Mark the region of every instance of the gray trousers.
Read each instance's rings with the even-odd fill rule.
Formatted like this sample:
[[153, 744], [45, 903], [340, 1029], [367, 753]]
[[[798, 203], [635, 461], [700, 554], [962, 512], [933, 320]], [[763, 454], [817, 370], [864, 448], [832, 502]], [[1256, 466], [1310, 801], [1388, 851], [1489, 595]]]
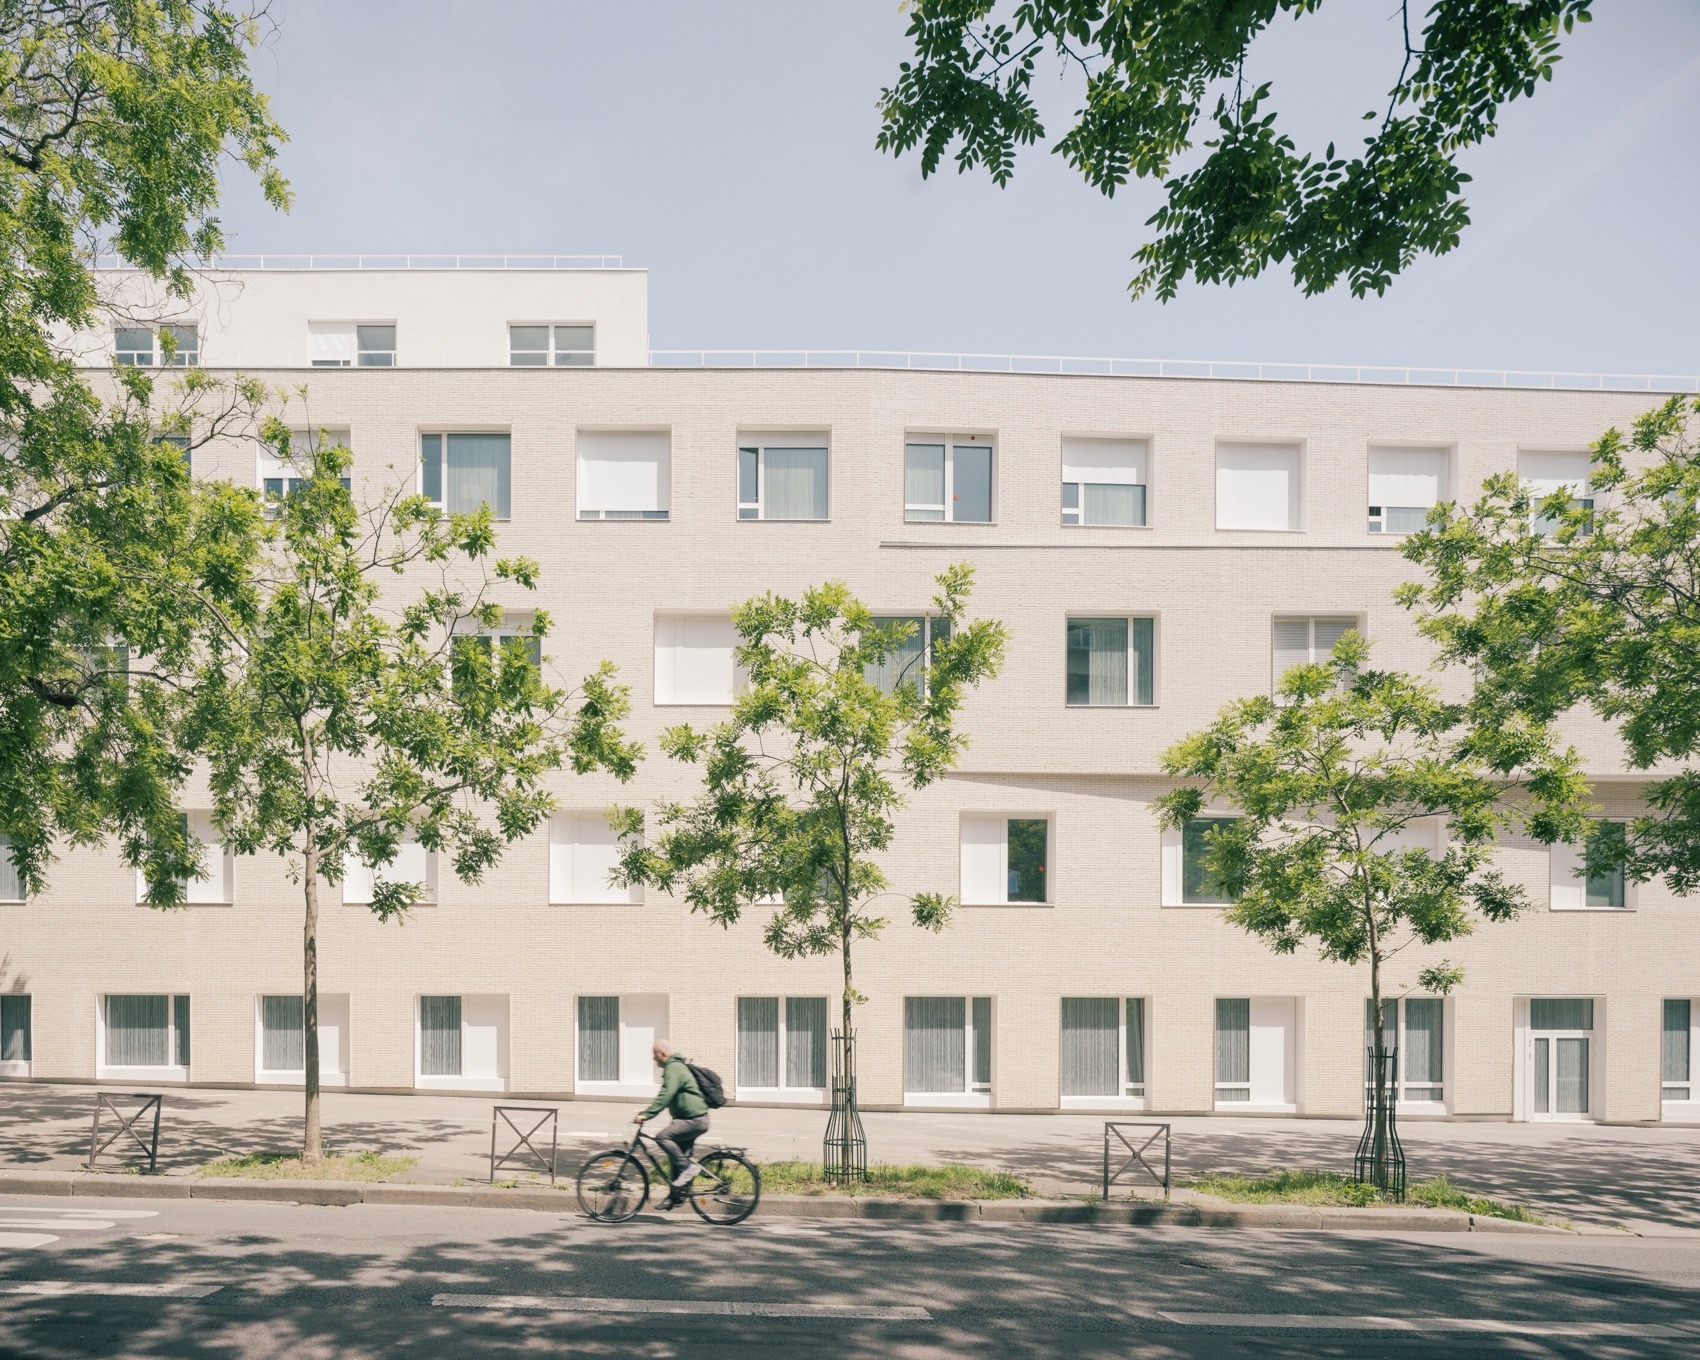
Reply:
[[666, 1153], [670, 1161], [671, 1176], [676, 1178], [690, 1162], [690, 1156], [695, 1140], [709, 1129], [709, 1118], [705, 1115], [689, 1119], [676, 1119], [656, 1135], [656, 1140]]

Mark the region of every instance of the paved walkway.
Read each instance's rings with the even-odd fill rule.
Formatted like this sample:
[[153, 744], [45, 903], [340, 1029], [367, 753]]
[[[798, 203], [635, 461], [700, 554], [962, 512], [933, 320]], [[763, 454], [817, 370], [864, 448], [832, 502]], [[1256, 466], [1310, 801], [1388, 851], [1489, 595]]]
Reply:
[[[1413, 1179], [1443, 1174], [1462, 1188], [1524, 1203], [1574, 1221], [1700, 1229], [1700, 1126], [1642, 1127], [1409, 1121], [1400, 1129]], [[961, 1161], [1020, 1172], [1045, 1193], [1094, 1193], [1100, 1173], [1104, 1121], [1100, 1116], [901, 1112], [864, 1115], [871, 1160], [883, 1162]], [[418, 1154], [419, 1165], [400, 1179], [426, 1183], [482, 1182], [488, 1175], [492, 1096], [374, 1095], [329, 1092], [323, 1097], [327, 1144], [335, 1153], [367, 1149]], [[186, 1174], [210, 1159], [253, 1152], [293, 1150], [300, 1138], [300, 1091], [181, 1088], [166, 1090], [159, 1163], [166, 1174]], [[1261, 1171], [1274, 1166], [1349, 1170], [1359, 1130], [1357, 1121], [1190, 1117], [1171, 1120], [1176, 1178], [1211, 1170]], [[99, 1087], [0, 1082], [0, 1167], [72, 1170], [87, 1156], [89, 1122]], [[712, 1140], [746, 1146], [760, 1160], [817, 1159], [826, 1115], [820, 1110], [735, 1107], [716, 1112]], [[632, 1104], [574, 1101], [559, 1104], [560, 1168], [569, 1172], [590, 1149], [630, 1138]]]

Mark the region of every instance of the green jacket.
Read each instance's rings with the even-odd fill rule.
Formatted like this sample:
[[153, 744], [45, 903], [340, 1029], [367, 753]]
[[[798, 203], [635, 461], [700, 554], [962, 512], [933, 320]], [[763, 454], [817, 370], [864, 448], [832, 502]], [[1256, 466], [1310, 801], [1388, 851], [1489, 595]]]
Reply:
[[673, 1053], [666, 1060], [663, 1070], [663, 1082], [657, 1095], [644, 1112], [644, 1118], [650, 1118], [666, 1107], [675, 1119], [689, 1119], [708, 1115], [709, 1108], [695, 1079], [692, 1075], [683, 1056]]

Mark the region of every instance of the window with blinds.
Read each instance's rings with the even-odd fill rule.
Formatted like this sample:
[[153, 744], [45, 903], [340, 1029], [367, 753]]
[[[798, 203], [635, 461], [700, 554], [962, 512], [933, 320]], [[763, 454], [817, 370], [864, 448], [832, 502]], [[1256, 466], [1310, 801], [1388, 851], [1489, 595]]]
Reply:
[[1067, 525], [1111, 527], [1139, 527], [1147, 524], [1147, 504], [1149, 447], [1146, 441], [1102, 438], [1064, 438], [1062, 442], [1062, 524]]
[[1415, 532], [1425, 527], [1428, 510], [1448, 498], [1449, 450], [1433, 448], [1371, 448], [1369, 452], [1368, 505], [1368, 527], [1370, 533], [1403, 534]]
[[757, 1090], [823, 1092], [827, 1083], [827, 999], [823, 997], [742, 997], [737, 1000], [737, 1085], [740, 1090]]
[[1145, 1092], [1145, 1031], [1143, 998], [1092, 998], [1063, 998], [1061, 1002], [1061, 1095], [1066, 1098], [1117, 1098], [1142, 1097]]
[[[1433, 997], [1383, 998], [1383, 1042], [1385, 1050], [1395, 1056], [1393, 1075], [1395, 1102], [1439, 1104], [1446, 1100], [1444, 998]], [[1373, 1002], [1366, 997], [1364, 1038], [1366, 1092], [1372, 1084]]]
[[261, 997], [261, 1068], [267, 1072], [297, 1072], [305, 1069], [304, 999], [299, 994]]
[[670, 516], [671, 432], [579, 430], [576, 437], [578, 519], [585, 520], [666, 521]]
[[32, 1060], [33, 1037], [32, 1024], [32, 999], [29, 994], [8, 993], [0, 995], [0, 1064], [29, 1064]]
[[989, 1093], [991, 1088], [992, 1046], [991, 998], [987, 997], [909, 997], [905, 999], [905, 1094], [910, 1095], [937, 1095]]
[[1361, 629], [1360, 620], [1354, 616], [1310, 616], [1306, 617], [1278, 617], [1273, 620], [1272, 686], [1277, 688], [1286, 672], [1296, 666], [1326, 663], [1336, 642], [1347, 632]]
[[620, 998], [616, 996], [580, 996], [578, 1000], [578, 1037], [577, 1076], [580, 1081], [620, 1081]]
[[870, 621], [876, 627], [896, 631], [899, 625], [907, 630], [881, 662], [865, 664], [864, 677], [884, 693], [894, 693], [900, 684], [910, 684], [925, 694], [925, 672], [935, 644], [948, 638], [950, 634], [949, 617], [915, 614], [911, 615], [875, 616]]
[[482, 432], [440, 432], [421, 435], [419, 490], [427, 500], [450, 513], [473, 513], [487, 505], [496, 520], [511, 519], [511, 437], [508, 433]]
[[1663, 1003], [1663, 1020], [1661, 1038], [1661, 1061], [1662, 1099], [1667, 1102], [1688, 1102], [1694, 1099], [1692, 1071], [1694, 1005], [1691, 998], [1667, 999]]
[[15, 862], [12, 851], [12, 843], [8, 837], [0, 833], [0, 902], [15, 903], [24, 901], [22, 879]]
[[444, 1076], [460, 1077], [463, 1068], [462, 999], [459, 995], [420, 996], [419, 1003], [420, 1063], [419, 1072], [422, 1077]]
[[1148, 706], [1154, 704], [1154, 619], [1149, 617], [1067, 618], [1066, 645], [1066, 702], [1072, 706]]
[[737, 516], [740, 520], [823, 521], [829, 518], [829, 451], [824, 438], [817, 434], [777, 434], [739, 439], [737, 482], [738, 493]]
[[186, 995], [108, 995], [103, 1002], [104, 1064], [108, 1067], [188, 1068], [190, 1061], [190, 998]]
[[1217, 446], [1216, 471], [1216, 527], [1223, 530], [1296, 531], [1302, 528], [1302, 451], [1299, 445], [1243, 443], [1226, 443]]
[[1249, 1102], [1251, 1098], [1250, 1025], [1250, 998], [1218, 998], [1215, 1003], [1215, 1098], [1218, 1103], [1236, 1103]]

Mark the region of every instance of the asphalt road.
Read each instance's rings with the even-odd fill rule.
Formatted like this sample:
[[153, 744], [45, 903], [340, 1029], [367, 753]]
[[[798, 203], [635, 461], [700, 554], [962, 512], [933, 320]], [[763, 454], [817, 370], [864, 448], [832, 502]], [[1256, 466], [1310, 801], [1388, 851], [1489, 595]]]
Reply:
[[66, 1199], [0, 1196], [0, 1356], [44, 1360], [73, 1357], [268, 1360], [365, 1360], [369, 1357], [677, 1356], [705, 1360], [813, 1355], [921, 1360], [933, 1357], [1365, 1357], [1700, 1356], [1700, 1236], [1656, 1238], [1325, 1234], [773, 1220], [726, 1230], [655, 1213], [615, 1228], [547, 1212], [372, 1206], [318, 1208], [204, 1201]]

